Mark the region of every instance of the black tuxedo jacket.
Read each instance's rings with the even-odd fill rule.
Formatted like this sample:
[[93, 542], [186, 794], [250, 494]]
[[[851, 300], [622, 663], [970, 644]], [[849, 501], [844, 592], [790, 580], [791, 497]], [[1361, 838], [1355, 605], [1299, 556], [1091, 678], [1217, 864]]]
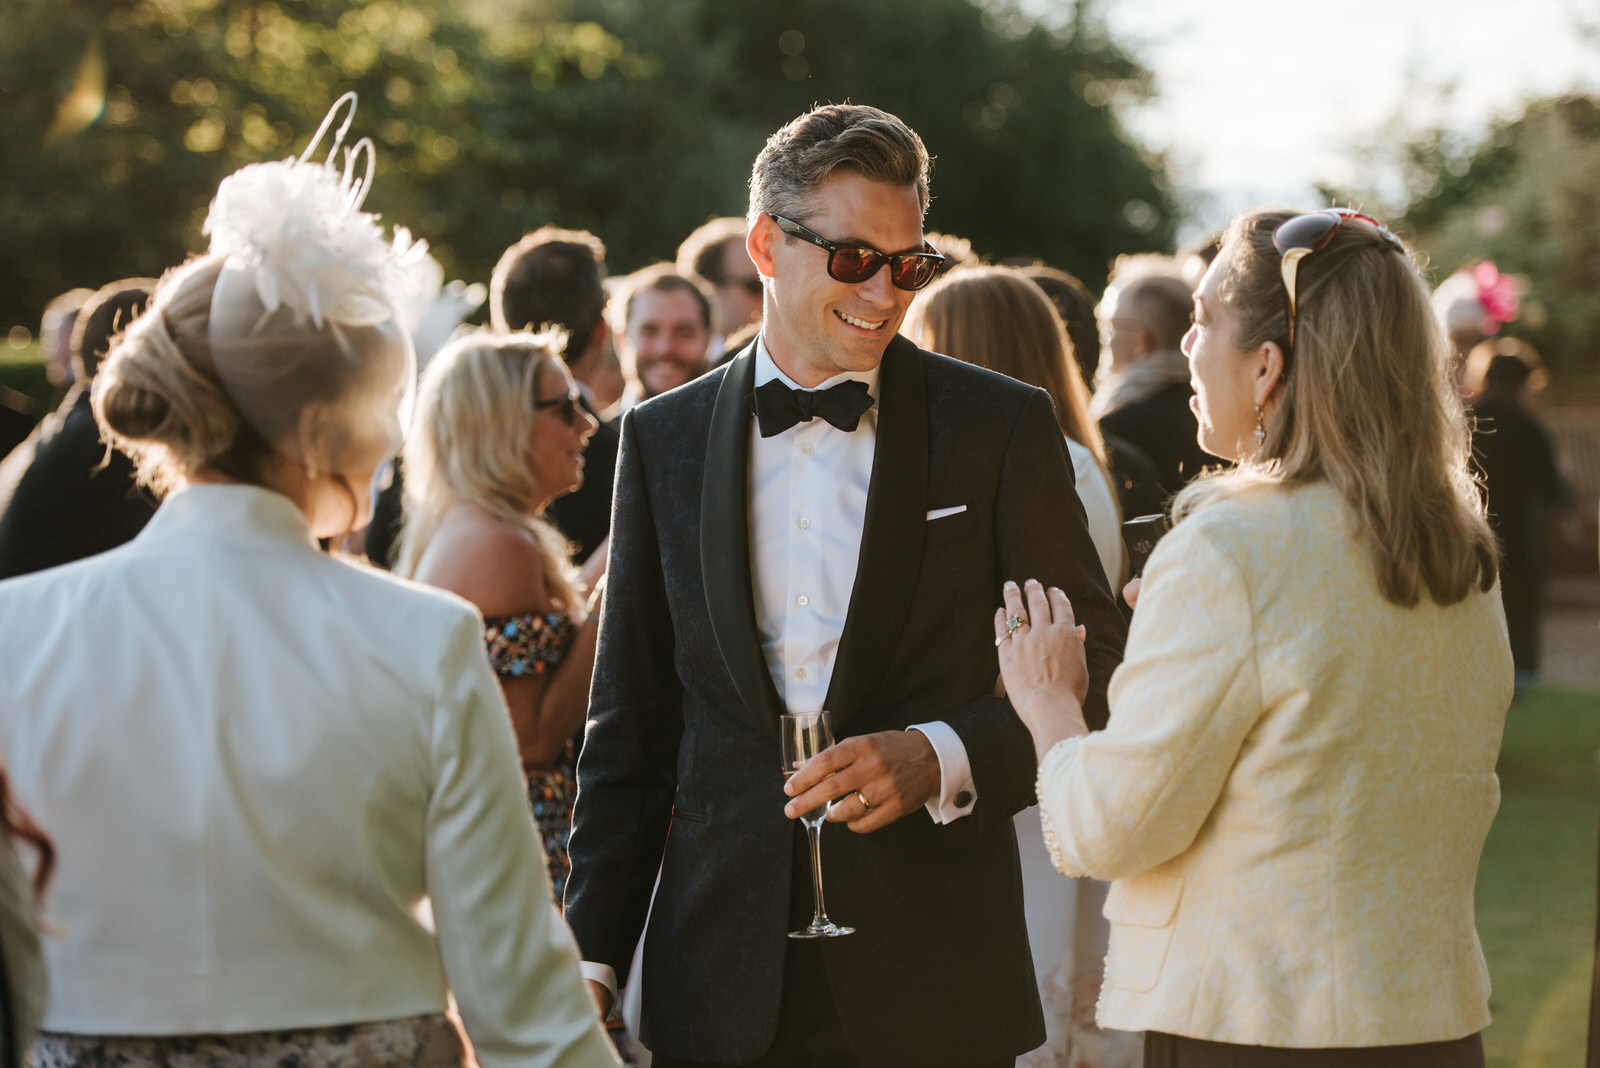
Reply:
[[27, 463], [8, 499], [0, 500], [0, 579], [43, 570], [113, 549], [135, 538], [154, 513], [157, 503], [135, 484], [135, 468], [127, 456], [103, 445], [91, 406], [89, 386], [84, 383], [68, 394], [58, 411], [47, 418], [18, 449], [32, 452], [7, 457], [7, 465]]
[[[1126, 635], [1087, 533], [1064, 442], [1045, 392], [894, 339], [882, 362], [876, 444], [857, 576], [827, 698], [838, 738], [945, 720], [965, 743], [979, 799], [969, 816], [939, 827], [921, 810], [867, 836], [826, 824], [822, 838], [830, 915], [859, 933], [822, 944], [831, 987], [849, 1040], [865, 1064], [968, 1065], [1020, 1055], [1045, 1038], [1023, 918], [1013, 814], [1034, 801], [1035, 758], [1029, 735], [1005, 700], [997, 697], [993, 620], [1004, 580], [1033, 577], [1066, 589], [1089, 633], [1090, 724], [1104, 724], [1106, 685]], [[585, 958], [626, 973], [659, 868], [660, 882], [646, 936], [643, 1013], [647, 1045], [670, 1057], [732, 1063], [751, 1061], [771, 1046], [779, 1016], [796, 824], [784, 817], [778, 725], [782, 708], [760, 646], [753, 604], [747, 509], [753, 351], [702, 378], [631, 410], [623, 420], [608, 579], [573, 828], [565, 912]], [[959, 505], [967, 511], [929, 522], [927, 511]]]

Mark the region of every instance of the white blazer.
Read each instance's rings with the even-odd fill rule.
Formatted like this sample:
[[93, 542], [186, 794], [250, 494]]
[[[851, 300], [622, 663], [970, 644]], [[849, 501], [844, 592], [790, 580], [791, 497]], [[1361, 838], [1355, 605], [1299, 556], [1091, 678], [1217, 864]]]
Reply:
[[1108, 728], [1055, 746], [1040, 765], [1038, 787], [1045, 832], [1060, 871], [1115, 881], [1105, 908], [1112, 938], [1097, 1020], [1115, 1030], [1156, 1030], [1214, 1041], [1288, 1047], [1396, 1045], [1459, 1039], [1488, 1025], [1488, 974], [1474, 927], [1473, 892], [1478, 859], [1499, 799], [1495, 764], [1512, 689], [1512, 668], [1499, 594], [1475, 589], [1457, 604], [1399, 607], [1382, 598], [1369, 552], [1334, 488], [1318, 484], [1292, 490], [1261, 490], [1210, 506], [1178, 525], [1151, 556], [1122, 665], [1112, 679]]
[[[480, 619], [466, 602], [319, 553], [299, 509], [278, 493], [234, 485], [194, 487], [170, 497], [136, 540], [102, 556], [0, 584], [0, 749], [18, 800], [55, 839], [60, 862], [43, 914], [54, 994], [43, 1027], [81, 1034], [229, 1033], [314, 1027], [442, 1012], [451, 988], [478, 1058], [485, 1066], [612, 1064], [614, 1057], [579, 978], [575, 943], [550, 904], [544, 858], [528, 811], [509, 720], [482, 645]], [[417, 916], [430, 899], [437, 940]]]

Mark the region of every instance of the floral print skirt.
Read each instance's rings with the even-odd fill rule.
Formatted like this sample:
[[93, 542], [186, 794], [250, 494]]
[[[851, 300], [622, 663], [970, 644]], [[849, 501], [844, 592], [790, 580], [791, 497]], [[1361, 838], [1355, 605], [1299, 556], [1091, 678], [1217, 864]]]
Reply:
[[317, 1028], [246, 1033], [155, 1036], [106, 1036], [40, 1032], [32, 1045], [33, 1068], [462, 1068], [466, 1063], [464, 1044], [455, 1026], [444, 1014]]

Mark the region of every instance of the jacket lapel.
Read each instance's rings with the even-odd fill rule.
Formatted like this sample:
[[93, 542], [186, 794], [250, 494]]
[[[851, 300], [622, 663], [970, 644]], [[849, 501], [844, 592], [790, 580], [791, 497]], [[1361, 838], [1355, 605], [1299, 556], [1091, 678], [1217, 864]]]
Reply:
[[776, 738], [783, 709], [762, 651], [755, 617], [748, 520], [750, 430], [755, 350], [753, 344], [730, 362], [713, 406], [704, 467], [700, 520], [700, 546], [703, 581], [714, 636], [726, 666], [744, 705]]
[[856, 577], [825, 704], [832, 713], [836, 731], [860, 710], [886, 668], [908, 616], [919, 571], [926, 525], [929, 449], [924, 371], [915, 345], [899, 335], [890, 342], [881, 365], [875, 451]]

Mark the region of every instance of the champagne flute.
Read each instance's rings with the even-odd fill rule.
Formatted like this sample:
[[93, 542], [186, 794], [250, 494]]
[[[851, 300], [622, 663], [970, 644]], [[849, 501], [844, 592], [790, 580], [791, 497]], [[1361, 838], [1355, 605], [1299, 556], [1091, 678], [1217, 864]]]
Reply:
[[[786, 780], [811, 758], [833, 744], [829, 713], [825, 711], [800, 713], [785, 713], [782, 718], [782, 741], [783, 773]], [[814, 918], [805, 929], [789, 932], [788, 937], [798, 939], [837, 937], [854, 933], [854, 928], [836, 925], [826, 916], [820, 855], [820, 829], [827, 811], [827, 805], [823, 804], [803, 814], [800, 818], [808, 833], [814, 890]]]

